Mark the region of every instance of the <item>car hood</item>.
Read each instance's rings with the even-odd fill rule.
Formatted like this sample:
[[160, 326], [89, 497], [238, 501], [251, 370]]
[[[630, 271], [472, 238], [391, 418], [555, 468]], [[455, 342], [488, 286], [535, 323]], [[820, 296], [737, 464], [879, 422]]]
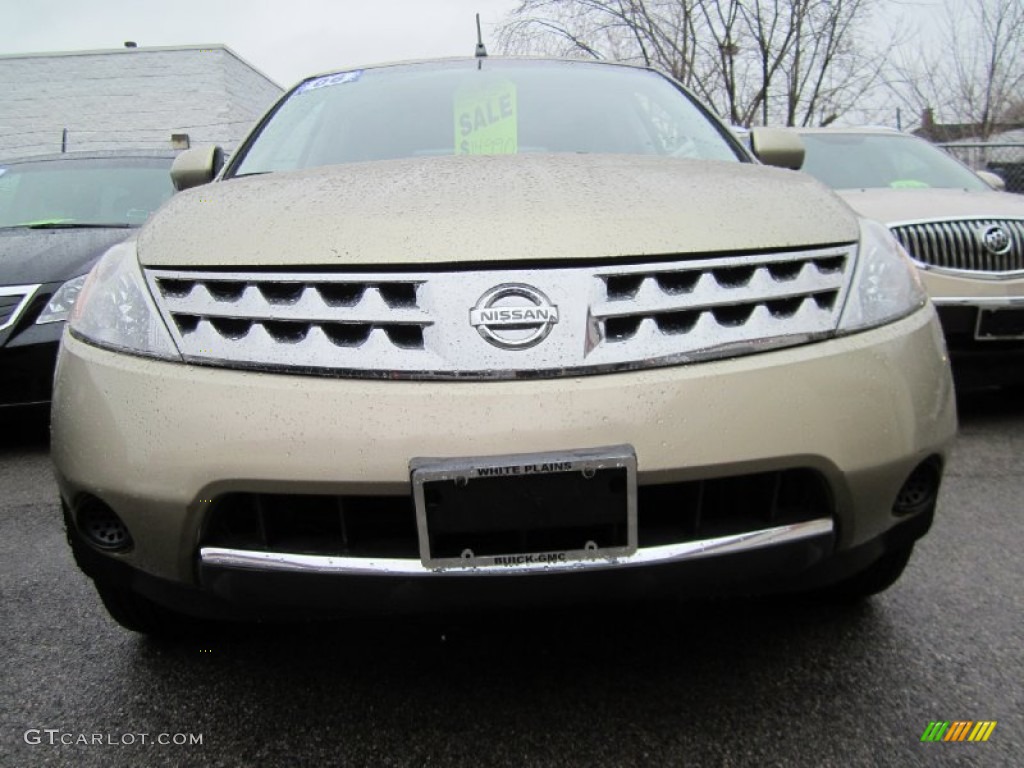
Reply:
[[401, 160], [342, 165], [232, 179], [177, 194], [141, 229], [139, 240], [139, 260], [150, 266], [309, 265], [355, 265], [535, 261], [792, 248], [856, 241], [859, 232], [856, 218], [846, 205], [813, 179], [802, 174], [749, 164], [609, 155], [508, 155]]
[[889, 224], [923, 220], [986, 217], [1024, 217], [1024, 196], [1011, 193], [992, 191], [971, 191], [956, 189], [881, 189], [843, 190], [837, 191], [857, 212], [866, 217], [876, 219]]
[[108, 248], [134, 234], [135, 230], [119, 228], [58, 229], [48, 230], [44, 229], [5, 228], [0, 230], [0, 285], [10, 285], [61, 282], [85, 274]]

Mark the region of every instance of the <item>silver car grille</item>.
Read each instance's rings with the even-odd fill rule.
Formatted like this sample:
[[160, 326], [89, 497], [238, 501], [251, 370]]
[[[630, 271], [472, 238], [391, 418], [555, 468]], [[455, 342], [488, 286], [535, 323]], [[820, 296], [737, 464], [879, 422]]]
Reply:
[[0, 286], [0, 331], [5, 330], [15, 324], [40, 285], [26, 285], [22, 286]]
[[[1012, 273], [1024, 271], [1024, 219], [971, 218], [973, 219], [942, 220], [896, 224], [891, 227], [894, 234], [913, 258], [925, 266], [959, 272], [990, 273]], [[986, 236], [994, 229], [1001, 230], [1009, 242], [1003, 253], [986, 244]]]
[[[642, 263], [523, 268], [370, 273], [181, 270], [149, 269], [145, 274], [161, 312], [185, 361], [219, 366], [370, 377], [465, 379], [549, 377], [656, 367], [745, 354], [827, 338], [835, 333], [855, 259], [854, 246], [793, 252]], [[543, 317], [487, 328], [479, 312], [517, 306], [535, 309], [539, 301]], [[487, 304], [496, 293], [506, 295], [505, 303]]]

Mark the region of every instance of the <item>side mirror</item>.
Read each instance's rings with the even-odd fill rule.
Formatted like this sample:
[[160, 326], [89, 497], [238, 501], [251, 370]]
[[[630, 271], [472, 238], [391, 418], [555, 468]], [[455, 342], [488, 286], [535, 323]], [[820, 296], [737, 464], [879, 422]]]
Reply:
[[176, 157], [172, 164], [170, 172], [172, 182], [176, 190], [180, 191], [208, 183], [216, 176], [223, 164], [223, 152], [219, 146], [208, 146], [195, 148], [184, 151]]
[[767, 165], [785, 168], [798, 171], [802, 167], [805, 155], [805, 148], [799, 135], [794, 131], [762, 127], [751, 128], [750, 135], [750, 146], [755, 156]]
[[1004, 179], [994, 172], [982, 170], [975, 171], [977, 177], [978, 176], [990, 186], [997, 191], [1006, 191], [1006, 183]]

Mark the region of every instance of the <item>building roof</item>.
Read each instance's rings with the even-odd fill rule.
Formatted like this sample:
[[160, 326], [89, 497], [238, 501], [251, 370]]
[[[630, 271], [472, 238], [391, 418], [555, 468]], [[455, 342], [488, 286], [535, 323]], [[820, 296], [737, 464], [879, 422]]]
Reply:
[[102, 50], [0, 55], [0, 156], [7, 158], [67, 150], [138, 148], [171, 148], [172, 134], [189, 144], [218, 144], [230, 150], [239, 143], [249, 128], [280, 95], [282, 88], [223, 44], [208, 44], [164, 47], [137, 47]]
[[281, 85], [276, 82], [227, 45], [218, 43], [171, 46], [132, 46], [124, 45], [118, 48], [43, 52], [37, 52], [6, 54], [0, 53], [0, 63], [4, 60], [65, 57], [108, 55], [129, 55], [152, 52], [197, 51], [202, 52], [214, 50], [222, 51], [234, 58], [277, 88], [282, 89]]

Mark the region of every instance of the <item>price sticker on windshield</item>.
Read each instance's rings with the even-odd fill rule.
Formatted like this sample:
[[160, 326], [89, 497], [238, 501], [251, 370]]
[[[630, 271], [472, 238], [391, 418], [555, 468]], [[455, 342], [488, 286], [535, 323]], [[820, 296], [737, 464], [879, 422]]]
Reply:
[[509, 81], [497, 81], [484, 86], [462, 88], [457, 91], [455, 97], [455, 154], [485, 155], [490, 154], [515, 154], [518, 150], [518, 131], [516, 85]]

